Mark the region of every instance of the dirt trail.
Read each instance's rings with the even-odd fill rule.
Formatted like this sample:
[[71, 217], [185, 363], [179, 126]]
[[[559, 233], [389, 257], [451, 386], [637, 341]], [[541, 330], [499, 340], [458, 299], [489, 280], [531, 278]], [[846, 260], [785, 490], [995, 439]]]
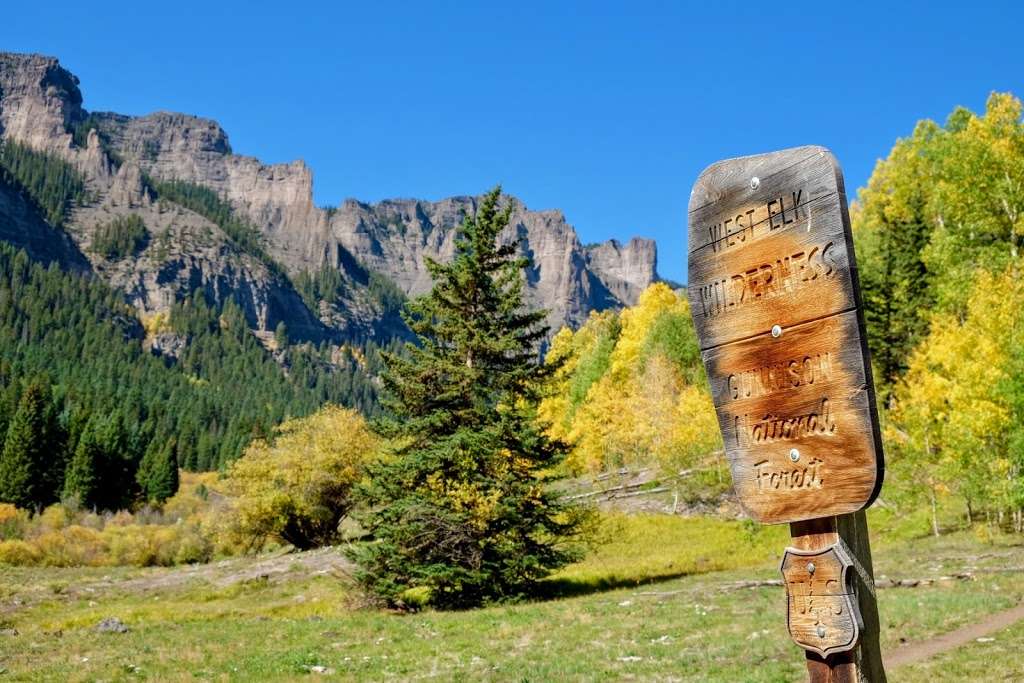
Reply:
[[944, 635], [904, 646], [888, 653], [884, 657], [885, 667], [891, 668], [924, 660], [966, 644], [1012, 625], [1024, 618], [1024, 603], [992, 615], [985, 620], [968, 625]]

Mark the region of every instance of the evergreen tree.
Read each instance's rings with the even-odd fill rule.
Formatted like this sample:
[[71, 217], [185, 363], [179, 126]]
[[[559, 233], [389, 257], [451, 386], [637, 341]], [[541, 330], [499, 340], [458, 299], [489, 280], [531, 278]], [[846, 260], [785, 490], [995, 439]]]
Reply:
[[934, 302], [931, 279], [921, 255], [931, 238], [933, 227], [928, 219], [928, 205], [936, 180], [935, 154], [931, 150], [942, 131], [933, 123], [926, 122], [917, 126], [912, 136], [898, 142], [886, 160], [878, 164], [866, 188], [862, 189], [856, 213], [860, 278], [871, 357], [878, 371], [882, 398], [887, 397], [892, 384], [905, 372], [909, 355], [928, 330], [928, 314]]
[[42, 382], [33, 382], [23, 393], [16, 412], [10, 422], [0, 457], [0, 501], [12, 503], [18, 506], [27, 508], [44, 505], [52, 501], [53, 491], [49, 467], [57, 457], [56, 451], [62, 446], [55, 438], [55, 421], [49, 393]]
[[100, 493], [101, 480], [99, 474], [105, 456], [95, 422], [89, 421], [79, 439], [73, 455], [67, 467], [63, 491], [63, 498], [77, 500], [80, 505], [87, 507], [96, 507]]
[[288, 344], [289, 340], [287, 326], [283, 320], [278, 323], [275, 329], [275, 341], [278, 349], [284, 349]]
[[91, 505], [100, 509], [115, 510], [128, 508], [138, 495], [139, 490], [136, 484], [135, 474], [141, 455], [138, 451], [138, 443], [127, 427], [122, 413], [118, 410], [97, 426], [98, 455], [95, 472], [97, 476], [98, 486]]
[[536, 419], [537, 388], [552, 367], [539, 363], [537, 347], [544, 334], [544, 312], [523, 310], [523, 270], [530, 261], [517, 255], [518, 244], [497, 245], [498, 236], [508, 224], [513, 206], [500, 207], [500, 187], [486, 194], [475, 216], [467, 216], [462, 224], [452, 263], [426, 262], [435, 283], [431, 293], [410, 303], [406, 320], [419, 339], [420, 346], [409, 345], [407, 357], [388, 355], [385, 382], [393, 418], [383, 429], [399, 444], [392, 455], [371, 469], [371, 476], [360, 492], [368, 512], [361, 520], [376, 541], [354, 549], [359, 580], [371, 591], [393, 605], [407, 604], [415, 596], [441, 608], [463, 607], [526, 595], [540, 578], [574, 558], [572, 540], [581, 520], [575, 508], [565, 506], [546, 485], [547, 473], [564, 456], [565, 445], [548, 439]]
[[162, 446], [152, 444], [141, 460], [136, 476], [137, 481], [141, 489], [144, 499], [150, 502], [162, 503], [177, 491], [179, 481], [175, 439], [172, 439]]

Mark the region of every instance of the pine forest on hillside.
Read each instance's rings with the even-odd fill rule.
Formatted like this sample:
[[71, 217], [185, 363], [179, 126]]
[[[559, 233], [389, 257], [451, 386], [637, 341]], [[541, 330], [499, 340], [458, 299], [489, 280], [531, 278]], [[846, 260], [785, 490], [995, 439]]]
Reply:
[[[354, 406], [370, 417], [378, 412], [375, 377], [380, 356], [373, 342], [340, 350], [334, 345], [288, 344], [285, 330], [279, 330], [277, 359], [251, 334], [241, 309], [230, 301], [222, 307], [212, 307], [201, 292], [173, 305], [168, 314], [141, 322], [120, 295], [94, 276], [62, 271], [57, 263], [43, 264], [5, 244], [0, 244], [0, 435], [0, 498], [32, 509], [72, 497], [87, 506], [118, 510], [146, 500], [162, 501], [175, 491], [178, 466], [190, 470], [218, 469], [237, 458], [253, 438], [266, 435], [285, 418], [307, 415], [326, 402]], [[53, 226], [59, 227], [70, 207], [90, 200], [80, 176], [66, 162], [7, 141], [0, 146], [0, 183], [27, 198]], [[108, 260], [130, 255], [148, 239], [146, 226], [131, 214], [100, 227], [92, 248]], [[169, 195], [210, 215], [246, 247], [262, 254], [241, 221], [234, 220], [212, 193], [195, 192], [188, 184], [157, 185]], [[147, 336], [167, 333], [185, 341], [180, 357], [159, 356], [147, 350]]]

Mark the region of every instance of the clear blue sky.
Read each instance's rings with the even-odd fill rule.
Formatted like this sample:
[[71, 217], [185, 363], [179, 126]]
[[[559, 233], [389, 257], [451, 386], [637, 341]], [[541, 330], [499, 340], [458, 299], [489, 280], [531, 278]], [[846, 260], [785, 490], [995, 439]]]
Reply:
[[661, 275], [685, 282], [685, 211], [691, 184], [705, 165], [722, 158], [811, 143], [832, 147], [843, 165], [851, 194], [866, 181], [875, 162], [922, 117], [942, 120], [958, 103], [979, 111], [991, 90], [1009, 90], [1024, 96], [1023, 2], [801, 3], [784, 1], [737, 3], [552, 3], [228, 2], [7, 2], [0, 23], [0, 49], [53, 54], [81, 78], [87, 109], [139, 114], [164, 109], [216, 118], [228, 132], [235, 151], [275, 163], [301, 157], [314, 169], [316, 202], [333, 205], [350, 196], [369, 201], [398, 196], [428, 198], [480, 193], [498, 181], [532, 208], [562, 208], [585, 242], [642, 235], [658, 240]]

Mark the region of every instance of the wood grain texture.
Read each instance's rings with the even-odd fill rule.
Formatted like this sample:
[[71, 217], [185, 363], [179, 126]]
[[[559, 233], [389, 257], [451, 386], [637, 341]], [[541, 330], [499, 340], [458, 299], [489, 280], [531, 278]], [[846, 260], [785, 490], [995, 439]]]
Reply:
[[[752, 223], [761, 227], [757, 232], [763, 232], [768, 215], [768, 202], [780, 197], [791, 198], [790, 192], [804, 189], [803, 201], [808, 202], [837, 192], [835, 159], [828, 150], [819, 146], [806, 146], [772, 153], [725, 160], [713, 164], [703, 171], [692, 189], [689, 205], [689, 251], [695, 252], [711, 244], [716, 236], [712, 229], [716, 225], [722, 225], [723, 232], [726, 222], [741, 216], [740, 224], [748, 226]], [[756, 176], [759, 182], [756, 188], [751, 186], [751, 180]], [[742, 225], [738, 232], [733, 225], [729, 233], [742, 233]]]
[[822, 147], [809, 146], [715, 163], [701, 174], [691, 194], [689, 221], [690, 251], [688, 296], [739, 501], [751, 516], [764, 523], [784, 523], [855, 512], [871, 504], [880, 489], [884, 468], [851, 233], [842, 175], [832, 154]]
[[874, 437], [872, 405], [868, 395], [867, 371], [859, 343], [857, 314], [853, 311], [794, 326], [775, 339], [770, 333], [705, 351], [703, 356], [737, 496], [747, 513], [763, 523], [781, 523], [854, 512], [868, 504], [876, 494], [881, 475], [880, 449]]
[[823, 657], [853, 649], [859, 639], [861, 624], [852, 587], [850, 573], [853, 563], [843, 543], [839, 541], [824, 548], [812, 550], [791, 547], [786, 549], [780, 568], [783, 576], [787, 594], [787, 625], [791, 636], [798, 645]]
[[853, 284], [840, 206], [834, 194], [801, 208], [798, 213], [786, 218], [793, 221], [728, 252], [703, 250], [690, 254], [688, 295], [693, 319], [703, 348], [713, 347], [766, 331], [776, 324], [784, 327], [855, 308]]

